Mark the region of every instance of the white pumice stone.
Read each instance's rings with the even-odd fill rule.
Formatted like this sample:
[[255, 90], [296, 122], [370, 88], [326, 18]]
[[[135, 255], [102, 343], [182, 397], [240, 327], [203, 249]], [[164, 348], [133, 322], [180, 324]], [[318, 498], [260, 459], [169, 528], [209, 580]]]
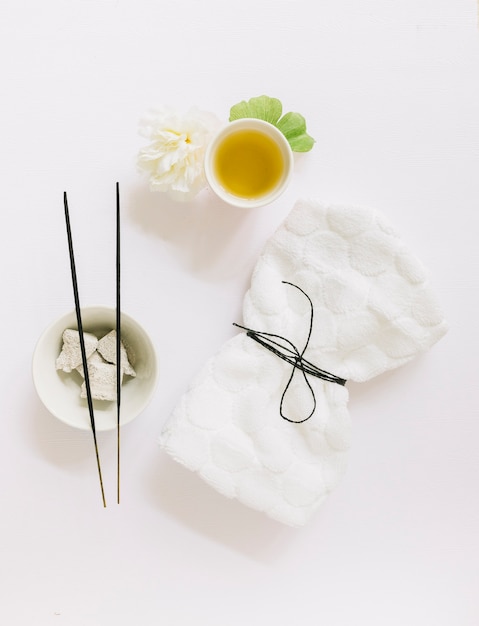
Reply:
[[[91, 394], [93, 399], [111, 401], [116, 401], [116, 366], [106, 362], [100, 362], [96, 360], [88, 363], [88, 370]], [[81, 387], [81, 398], [87, 398], [85, 381]], [[122, 372], [120, 377], [123, 378]]]
[[[87, 359], [87, 364], [89, 368], [89, 370], [92, 364], [107, 363], [106, 362], [97, 350], [95, 350]], [[76, 369], [80, 374], [84, 379], [84, 371], [83, 364], [80, 364]]]
[[[91, 394], [93, 399], [100, 400], [113, 401], [117, 400], [116, 331], [113, 330], [100, 339], [91, 333], [83, 333], [84, 338]], [[63, 333], [63, 343], [62, 350], [56, 361], [56, 368], [68, 372], [75, 370], [84, 378], [84, 370], [82, 361], [79, 331], [67, 328]], [[129, 361], [127, 352], [122, 342], [120, 346], [121, 356], [121, 384], [125, 374], [135, 378], [136, 373]], [[82, 383], [80, 393], [81, 398], [87, 398], [85, 381]]]
[[[61, 352], [56, 361], [56, 369], [66, 372], [70, 372], [82, 364], [82, 358], [80, 342], [80, 336], [78, 330], [66, 329], [62, 334], [63, 344]], [[83, 333], [86, 355], [87, 359], [97, 350], [98, 340], [96, 336], [90, 333]]]
[[[98, 343], [97, 350], [106, 361], [116, 365], [116, 330], [113, 330], [100, 339]], [[136, 373], [128, 358], [127, 352], [122, 342], [120, 342], [121, 368], [124, 374], [134, 377]]]

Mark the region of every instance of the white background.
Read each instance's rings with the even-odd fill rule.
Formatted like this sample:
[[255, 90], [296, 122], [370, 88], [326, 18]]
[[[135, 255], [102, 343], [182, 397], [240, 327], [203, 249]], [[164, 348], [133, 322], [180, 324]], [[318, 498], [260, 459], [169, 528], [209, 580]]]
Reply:
[[[12, 626], [55, 626], [166, 625], [477, 626], [479, 622], [479, 416], [477, 411], [479, 250], [479, 46], [478, 5], [475, 0], [181, 0], [168, 3], [143, 0], [4, 0], [0, 7], [1, 321], [0, 623]], [[427, 267], [449, 323], [449, 334], [421, 358], [365, 385], [349, 385], [354, 437], [347, 476], [307, 527], [292, 530], [221, 496], [163, 454], [156, 443], [163, 424], [198, 368], [234, 331], [254, 263], [265, 242], [300, 196], [382, 210]], [[99, 437], [108, 507], [102, 508], [90, 434], [74, 430], [53, 418], [39, 401], [31, 380], [31, 358], [38, 337], [48, 324], [73, 308], [62, 204], [63, 190], [69, 193], [82, 304], [114, 305], [114, 182], [120, 181], [123, 201], [123, 308], [149, 330], [160, 358], [160, 382], [149, 408], [122, 432], [122, 504], [115, 504], [115, 435], [102, 433]], [[206, 190], [193, 204], [177, 205], [149, 191], [134, 162], [144, 141], [138, 134], [138, 121], [149, 108], [169, 104], [183, 111], [194, 105], [227, 119], [231, 105], [262, 93], [282, 99], [284, 109], [303, 113], [316, 146], [297, 160], [292, 185], [277, 203], [250, 213], [225, 207]]]

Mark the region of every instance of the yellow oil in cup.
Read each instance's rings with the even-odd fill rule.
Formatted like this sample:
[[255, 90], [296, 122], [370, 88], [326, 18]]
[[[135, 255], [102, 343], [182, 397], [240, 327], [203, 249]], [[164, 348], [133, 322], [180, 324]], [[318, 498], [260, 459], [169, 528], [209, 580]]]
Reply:
[[281, 150], [277, 143], [267, 135], [257, 130], [245, 130], [240, 132], [230, 134], [220, 143], [216, 152], [213, 166], [219, 183], [228, 193], [247, 199], [256, 199], [272, 192], [281, 181], [285, 168], [284, 158]]

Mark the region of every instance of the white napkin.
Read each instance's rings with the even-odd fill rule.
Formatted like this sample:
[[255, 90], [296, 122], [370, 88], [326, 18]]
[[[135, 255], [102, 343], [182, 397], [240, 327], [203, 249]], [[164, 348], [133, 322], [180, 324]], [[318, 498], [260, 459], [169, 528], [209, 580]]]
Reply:
[[[307, 341], [311, 318], [310, 297], [314, 312], [312, 332], [303, 357], [309, 362], [344, 380], [364, 381], [403, 364], [433, 345], [446, 331], [446, 322], [428, 283], [426, 272], [382, 215], [366, 209], [324, 205], [311, 201], [299, 201], [266, 245], [253, 271], [250, 290], [245, 295], [242, 326], [284, 337], [302, 351]], [[302, 372], [241, 331], [208, 360], [177, 405], [159, 440], [164, 450], [227, 497], [234, 498], [292, 527], [304, 525], [339, 481], [345, 470], [351, 429], [347, 405], [348, 387], [307, 374], [308, 387]]]

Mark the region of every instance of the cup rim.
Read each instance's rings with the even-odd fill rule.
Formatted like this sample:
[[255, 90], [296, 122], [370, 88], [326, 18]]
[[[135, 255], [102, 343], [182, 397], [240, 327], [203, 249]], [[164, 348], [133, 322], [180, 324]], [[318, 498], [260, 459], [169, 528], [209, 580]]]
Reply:
[[[241, 208], [257, 208], [274, 202], [285, 190], [289, 184], [292, 175], [294, 162], [293, 153], [290, 144], [280, 129], [267, 121], [256, 118], [241, 118], [229, 122], [218, 131], [211, 140], [206, 148], [204, 162], [205, 177], [211, 189], [218, 197], [229, 205]], [[225, 190], [217, 181], [213, 171], [213, 154], [220, 142], [226, 137], [235, 132], [239, 128], [249, 128], [263, 132], [274, 139], [280, 145], [285, 161], [285, 173], [282, 180], [272, 192], [255, 199], [244, 198], [233, 194]]]

